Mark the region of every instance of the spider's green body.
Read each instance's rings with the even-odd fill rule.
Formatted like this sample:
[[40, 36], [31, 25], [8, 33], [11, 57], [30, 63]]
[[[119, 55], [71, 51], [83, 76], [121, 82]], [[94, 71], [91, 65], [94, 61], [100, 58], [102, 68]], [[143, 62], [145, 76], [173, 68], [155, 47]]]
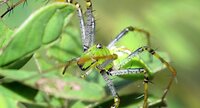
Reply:
[[[81, 55], [77, 62], [77, 63], [81, 70], [85, 71], [86, 70], [90, 68], [91, 67], [98, 66], [102, 64], [108, 60], [117, 59], [117, 55], [115, 54], [111, 54], [111, 53], [107, 47], [100, 44], [96, 44], [98, 45], [94, 45], [91, 47]], [[101, 68], [107, 71], [113, 67], [113, 63], [112, 61], [104, 67]]]

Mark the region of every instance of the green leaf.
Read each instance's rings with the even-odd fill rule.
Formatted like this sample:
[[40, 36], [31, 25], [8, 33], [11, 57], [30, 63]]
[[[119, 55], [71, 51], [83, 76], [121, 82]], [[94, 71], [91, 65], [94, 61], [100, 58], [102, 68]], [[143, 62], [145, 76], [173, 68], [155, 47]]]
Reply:
[[75, 99], [89, 101], [96, 101], [102, 99], [105, 95], [104, 88], [101, 86], [94, 83], [85, 81], [85, 80], [70, 76], [68, 76], [64, 77], [57, 74], [54, 73], [56, 72], [51, 72], [40, 74], [35, 72], [19, 70], [0, 70], [0, 75], [4, 76], [7, 78], [9, 78], [17, 81], [21, 83], [40, 90], [45, 92], [56, 97], [64, 98], [69, 99]]
[[[69, 21], [69, 19], [73, 13], [75, 9], [73, 5], [71, 5], [64, 3], [55, 3], [50, 5], [49, 5], [42, 8], [37, 11], [28, 18], [13, 34], [10, 39], [12, 39], [11, 40], [3, 51], [3, 52], [0, 57], [0, 66], [4, 66], [9, 64], [26, 56], [33, 54], [33, 52], [40, 48], [43, 44], [48, 44], [56, 40], [61, 35], [63, 28]], [[68, 20], [66, 22], [65, 18], [66, 19]]]
[[[1, 94], [0, 95], [4, 96], [5, 97], [7, 98], [4, 100], [10, 100], [11, 102], [11, 100], [15, 102], [15, 103], [19, 102], [19, 101], [28, 103], [32, 103], [32, 101], [28, 99], [25, 97], [24, 97], [16, 92], [9, 89], [1, 85], [0, 88]], [[0, 107], [3, 108], [5, 107]]]
[[[120, 96], [120, 104], [119, 108], [142, 108], [143, 102], [144, 102], [143, 97], [145, 97], [141, 94], [137, 93], [132, 93], [134, 94], [131, 94]], [[166, 104], [167, 103], [162, 103], [160, 99], [157, 97], [155, 97], [151, 95], [150, 94], [148, 100], [149, 104], [149, 108], [157, 108], [159, 106], [165, 106]], [[106, 100], [105, 100], [102, 102], [93, 106], [95, 108], [100, 108], [98, 107], [105, 108], [110, 107], [113, 103], [113, 98], [111, 98]]]
[[4, 45], [5, 47], [5, 44], [9, 41], [11, 34], [12, 36], [13, 31], [5, 25], [1, 19], [0, 20], [0, 32], [1, 30], [0, 35], [0, 55], [2, 53], [3, 47]]
[[[0, 101], [1, 105], [0, 103], [0, 108], [17, 108], [17, 101], [16, 101], [11, 98], [7, 97], [1, 92], [0, 93]], [[0, 88], [1, 90], [1, 85]]]
[[[0, 86], [0, 90], [3, 96], [9, 98], [7, 99], [14, 101], [11, 103], [15, 103], [18, 104], [16, 103], [22, 102], [20, 103], [25, 103], [33, 105], [42, 106], [46, 106], [48, 105], [43, 102], [35, 102], [35, 97], [38, 91], [34, 89], [29, 87], [17, 82], [11, 82], [9, 83], [4, 83]], [[22, 89], [23, 87], [23, 91]], [[16, 106], [18, 105], [14, 105]], [[27, 92], [24, 92], [25, 91]]]
[[[139, 58], [148, 70], [149, 70], [150, 74], [152, 74], [152, 75], [161, 70], [165, 68], [166, 68], [164, 64], [157, 58], [147, 52], [143, 52], [145, 53], [140, 54]], [[170, 58], [169, 55], [165, 52], [156, 51], [165, 61], [170, 62]], [[151, 57], [153, 58], [150, 58]]]
[[77, 102], [74, 104], [73, 104], [71, 108], [86, 108], [86, 106], [83, 102], [79, 101]]
[[75, 57], [79, 57], [82, 53], [83, 52], [81, 42], [81, 38], [79, 32], [79, 28], [78, 30], [76, 25], [75, 27], [70, 25], [71, 26], [67, 26], [68, 29], [65, 29], [61, 40], [53, 46], [49, 48], [47, 53], [49, 57], [52, 57], [58, 60], [58, 61], [65, 62], [70, 59], [74, 58]]
[[30, 56], [25, 57], [16, 61], [11, 63], [11, 64], [5, 66], [4, 68], [13, 69], [19, 69], [25, 65], [32, 57], [34, 55], [30, 55]]

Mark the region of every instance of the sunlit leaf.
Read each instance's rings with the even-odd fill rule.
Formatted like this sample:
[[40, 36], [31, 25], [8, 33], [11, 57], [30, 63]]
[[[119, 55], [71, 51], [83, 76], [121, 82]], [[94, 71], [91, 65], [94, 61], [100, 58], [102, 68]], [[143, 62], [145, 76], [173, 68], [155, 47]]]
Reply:
[[[4, 95], [3, 94], [1, 91], [0, 96], [0, 101], [1, 105], [0, 103], [0, 108], [17, 108], [17, 101], [16, 101], [9, 97], [7, 97]], [[1, 85], [0, 88], [1, 90]]]
[[[4, 66], [15, 61], [20, 59], [25, 56], [32, 54], [36, 50], [45, 44], [48, 44], [56, 40], [61, 35], [63, 27], [69, 22], [69, 16], [70, 18], [74, 11], [74, 7], [65, 3], [55, 3], [44, 7], [37, 11], [28, 18], [13, 34], [10, 39], [12, 39], [11, 40], [6, 47], [0, 57], [0, 66]], [[68, 21], [65, 21], [66, 18]]]

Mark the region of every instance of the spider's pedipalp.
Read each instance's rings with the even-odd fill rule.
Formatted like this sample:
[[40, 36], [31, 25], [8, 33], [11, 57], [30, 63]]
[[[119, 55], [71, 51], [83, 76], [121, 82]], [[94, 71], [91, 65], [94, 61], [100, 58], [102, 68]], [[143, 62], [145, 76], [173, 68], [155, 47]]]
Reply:
[[68, 61], [67, 62], [63, 70], [62, 74], [64, 75], [68, 67], [74, 63], [78, 61], [77, 60], [75, 57], [74, 59], [72, 59]]

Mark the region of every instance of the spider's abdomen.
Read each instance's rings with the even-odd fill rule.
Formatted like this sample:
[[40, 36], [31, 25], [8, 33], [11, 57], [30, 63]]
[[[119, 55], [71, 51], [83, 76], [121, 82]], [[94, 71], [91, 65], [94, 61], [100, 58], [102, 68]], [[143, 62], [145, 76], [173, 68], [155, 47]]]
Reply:
[[[117, 58], [117, 55], [115, 54], [111, 54], [109, 50], [109, 49], [104, 46], [100, 44], [96, 44], [98, 45], [95, 45], [91, 47], [85, 52], [82, 55], [77, 62], [77, 64], [80, 68], [80, 69], [84, 71], [85, 70], [86, 70], [91, 67], [95, 67], [100, 65], [104, 63], [104, 62], [109, 60], [113, 60]], [[106, 66], [101, 67], [105, 70], [109, 70], [108, 69], [112, 68], [113, 64], [113, 62], [109, 62], [111, 63], [106, 64]]]

